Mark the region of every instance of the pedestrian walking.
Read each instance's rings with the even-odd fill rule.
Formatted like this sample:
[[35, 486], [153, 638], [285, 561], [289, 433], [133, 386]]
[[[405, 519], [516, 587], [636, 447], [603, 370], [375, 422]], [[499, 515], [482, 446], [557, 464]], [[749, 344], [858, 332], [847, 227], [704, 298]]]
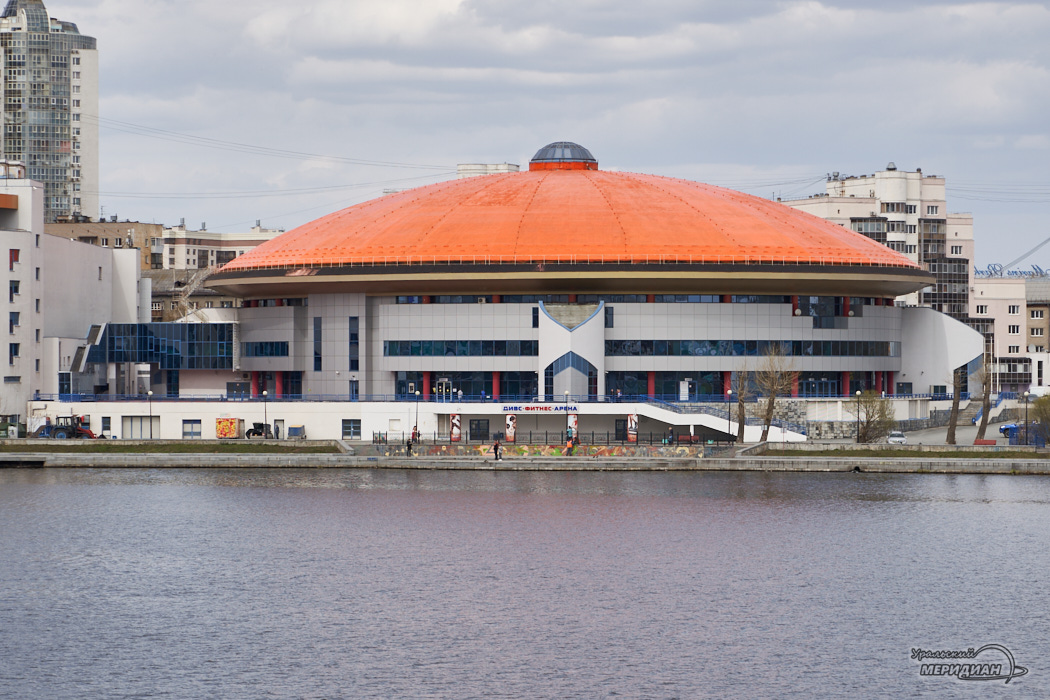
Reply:
[[493, 452], [495, 459], [495, 461], [500, 462], [502, 461], [502, 447], [498, 438], [494, 443], [493, 448]]

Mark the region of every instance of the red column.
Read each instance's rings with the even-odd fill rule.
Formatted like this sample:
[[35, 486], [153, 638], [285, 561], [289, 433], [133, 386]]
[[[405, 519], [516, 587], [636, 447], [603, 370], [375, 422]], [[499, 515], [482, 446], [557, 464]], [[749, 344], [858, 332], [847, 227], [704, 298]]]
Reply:
[[851, 396], [850, 385], [850, 372], [846, 371], [841, 373], [841, 380], [840, 378], [842, 396]]
[[575, 294], [569, 294], [568, 297], [568, 302], [571, 303], [575, 303], [577, 300], [577, 295]]
[[849, 316], [851, 302], [850, 297], [846, 296], [847, 297], [843, 297], [843, 316]]
[[500, 371], [492, 371], [492, 397], [494, 401], [498, 401], [500, 397]]
[[883, 390], [883, 386], [884, 373], [880, 371], [875, 373], [875, 391], [880, 394]]
[[251, 374], [251, 395], [254, 399], [260, 395], [260, 373], [254, 370]]
[[284, 305], [284, 299], [275, 299], [275, 306], [279, 307], [283, 307]]
[[895, 390], [894, 379], [894, 372], [890, 371], [891, 372], [887, 372], [887, 395], [894, 395]]
[[731, 376], [732, 378], [732, 371], [723, 371], [723, 394], [727, 394], [727, 393], [732, 387]]
[[799, 394], [799, 376], [796, 372], [793, 377], [791, 395], [793, 398], [797, 398]]
[[279, 371], [275, 373], [275, 397], [279, 398], [284, 396], [284, 371]]
[[732, 301], [732, 295], [726, 294], [724, 296], [723, 294], [721, 299], [722, 303], [731, 303]]
[[655, 375], [655, 371], [648, 371], [647, 376], [647, 391], [649, 398], [655, 398], [655, 390], [656, 386]]
[[422, 394], [423, 400], [428, 401], [431, 399], [431, 372], [423, 372], [423, 379]]
[[492, 303], [501, 303], [501, 295], [492, 295]]
[[655, 294], [648, 294], [646, 300], [647, 303], [655, 303]]
[[792, 315], [795, 315], [795, 313], [799, 308], [799, 296], [794, 294], [791, 298], [792, 302]]

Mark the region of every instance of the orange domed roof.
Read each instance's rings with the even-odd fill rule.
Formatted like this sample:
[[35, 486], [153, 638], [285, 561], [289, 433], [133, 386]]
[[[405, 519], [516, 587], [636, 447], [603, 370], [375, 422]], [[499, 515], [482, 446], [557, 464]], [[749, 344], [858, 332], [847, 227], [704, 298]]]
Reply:
[[323, 217], [277, 237], [227, 264], [221, 272], [353, 265], [486, 263], [496, 265], [547, 262], [598, 263], [773, 264], [854, 265], [919, 269], [917, 265], [892, 249], [823, 219], [768, 200], [701, 183], [656, 176], [585, 169], [538, 169], [526, 172], [482, 176], [446, 182], [385, 196]]

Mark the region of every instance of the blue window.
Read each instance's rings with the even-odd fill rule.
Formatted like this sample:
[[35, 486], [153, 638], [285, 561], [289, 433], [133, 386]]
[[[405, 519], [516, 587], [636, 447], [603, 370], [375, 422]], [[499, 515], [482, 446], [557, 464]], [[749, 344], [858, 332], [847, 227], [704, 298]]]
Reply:
[[314, 317], [313, 322], [313, 352], [314, 356], [313, 367], [314, 371], [322, 371], [322, 317]]
[[349, 317], [349, 341], [348, 345], [349, 363], [348, 369], [352, 371], [359, 371], [359, 317]]
[[248, 342], [242, 343], [242, 357], [287, 357], [289, 354], [289, 343], [286, 341], [260, 341], [258, 342]]

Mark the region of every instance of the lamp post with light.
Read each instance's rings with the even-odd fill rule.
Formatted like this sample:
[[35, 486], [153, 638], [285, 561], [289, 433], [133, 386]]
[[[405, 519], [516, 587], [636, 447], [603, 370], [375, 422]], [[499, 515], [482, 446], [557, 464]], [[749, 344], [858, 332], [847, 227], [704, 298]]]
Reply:
[[726, 394], [728, 407], [727, 422], [727, 433], [732, 436], [732, 396], [733, 392], [732, 389], [727, 389]]
[[147, 393], [148, 398], [149, 412], [150, 438], [152, 441], [153, 437], [152, 411], [152, 401], [153, 391], [149, 389]]
[[861, 391], [857, 390], [855, 393], [857, 400], [857, 407], [856, 409], [857, 415], [856, 422], [857, 420], [856, 435], [856, 441], [859, 445], [860, 441], [860, 403]]
[[415, 420], [413, 430], [413, 437], [416, 438], [418, 437], [418, 419], [419, 403], [421, 392], [417, 389], [415, 392], [416, 401], [416, 405]]
[[264, 406], [264, 427], [262, 435], [265, 438], [266, 433], [269, 426], [268, 421], [267, 402], [267, 398], [268, 394], [267, 390], [263, 390], [262, 394]]

